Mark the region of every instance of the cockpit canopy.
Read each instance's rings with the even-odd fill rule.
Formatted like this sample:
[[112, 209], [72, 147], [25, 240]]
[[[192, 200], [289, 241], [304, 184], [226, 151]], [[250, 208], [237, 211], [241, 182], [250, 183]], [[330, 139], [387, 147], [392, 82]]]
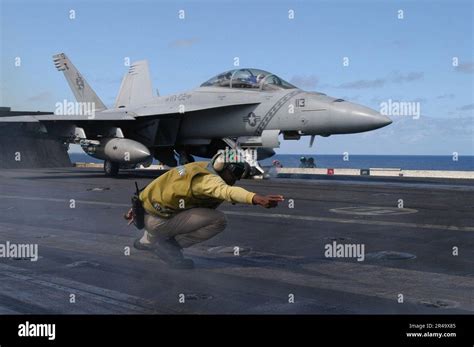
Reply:
[[211, 86], [216, 87], [237, 88], [259, 90], [270, 90], [293, 89], [298, 88], [275, 75], [263, 70], [255, 69], [235, 69], [217, 75], [201, 85], [201, 87], [207, 87]]

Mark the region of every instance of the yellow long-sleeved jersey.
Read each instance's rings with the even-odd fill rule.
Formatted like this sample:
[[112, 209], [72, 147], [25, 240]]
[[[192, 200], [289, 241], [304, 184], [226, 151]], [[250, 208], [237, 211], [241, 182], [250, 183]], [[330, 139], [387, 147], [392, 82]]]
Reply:
[[221, 177], [206, 168], [209, 163], [203, 162], [196, 162], [174, 168], [156, 179], [145, 188], [140, 194], [140, 198], [146, 211], [149, 213], [158, 215], [162, 217], [168, 218], [179, 211], [195, 207], [202, 207], [215, 208], [225, 201], [236, 203], [242, 203], [251, 204], [255, 194], [239, 187], [228, 186]]

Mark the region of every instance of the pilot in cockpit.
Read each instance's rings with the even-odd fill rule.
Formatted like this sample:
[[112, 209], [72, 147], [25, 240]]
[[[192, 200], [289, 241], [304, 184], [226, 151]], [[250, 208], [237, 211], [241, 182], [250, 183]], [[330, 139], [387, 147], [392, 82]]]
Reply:
[[228, 86], [230, 85], [230, 81], [232, 76], [232, 74], [231, 72], [227, 72], [226, 74], [221, 77], [219, 81], [219, 85], [225, 87], [223, 86]]
[[257, 75], [258, 76], [252, 75], [247, 78], [247, 80], [251, 85], [251, 87], [255, 88], [259, 88], [260, 86], [261, 81], [264, 79], [265, 75], [261, 73]]

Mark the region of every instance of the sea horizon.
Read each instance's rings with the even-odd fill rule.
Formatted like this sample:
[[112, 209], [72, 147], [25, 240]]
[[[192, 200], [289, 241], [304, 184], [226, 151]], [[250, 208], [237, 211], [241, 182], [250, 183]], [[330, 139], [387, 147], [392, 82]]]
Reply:
[[[451, 155], [373, 155], [351, 154], [345, 156], [342, 154], [275, 154], [274, 156], [259, 161], [260, 165], [264, 166], [271, 166], [274, 160], [278, 160], [284, 167], [300, 167], [300, 157], [313, 158], [317, 167], [322, 168], [353, 168], [358, 169], [381, 168], [398, 168], [406, 170], [437, 170], [460, 171], [474, 171], [474, 155], [458, 155], [457, 159]], [[101, 163], [102, 160], [91, 157], [84, 153], [69, 153], [72, 162], [86, 162]], [[205, 161], [210, 159], [195, 157], [196, 161]], [[155, 159], [154, 164], [159, 163]]]

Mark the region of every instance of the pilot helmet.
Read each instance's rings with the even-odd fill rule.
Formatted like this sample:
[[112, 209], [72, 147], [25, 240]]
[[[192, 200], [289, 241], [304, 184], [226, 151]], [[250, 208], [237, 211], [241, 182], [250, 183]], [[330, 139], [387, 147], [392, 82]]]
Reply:
[[258, 74], [256, 79], [257, 83], [260, 83], [265, 77], [265, 75], [261, 73], [259, 74]]
[[215, 172], [219, 173], [227, 169], [232, 173], [237, 180], [239, 180], [242, 178], [246, 178], [250, 172], [250, 165], [246, 162], [239, 161], [230, 163], [225, 161], [223, 157], [223, 153], [219, 152], [211, 159], [210, 164]]

